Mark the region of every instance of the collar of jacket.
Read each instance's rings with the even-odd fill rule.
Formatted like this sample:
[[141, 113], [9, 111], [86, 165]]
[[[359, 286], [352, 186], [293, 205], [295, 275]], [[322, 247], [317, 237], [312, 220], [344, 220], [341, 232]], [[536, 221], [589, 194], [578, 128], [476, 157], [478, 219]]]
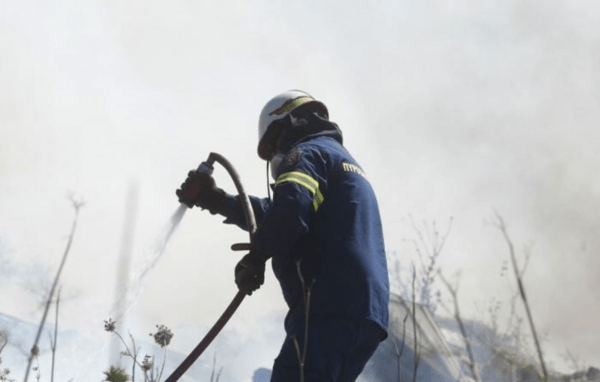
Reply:
[[291, 119], [290, 123], [283, 131], [279, 143], [279, 151], [286, 153], [294, 146], [299, 143], [316, 137], [327, 136], [334, 138], [341, 144], [343, 144], [343, 136], [341, 131], [337, 124], [312, 113], [306, 113]]

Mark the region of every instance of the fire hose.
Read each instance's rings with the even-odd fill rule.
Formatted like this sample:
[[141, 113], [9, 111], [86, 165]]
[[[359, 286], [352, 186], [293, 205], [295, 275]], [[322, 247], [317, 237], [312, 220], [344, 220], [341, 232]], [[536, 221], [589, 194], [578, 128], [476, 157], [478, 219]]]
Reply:
[[[210, 153], [208, 159], [200, 164], [196, 171], [206, 173], [211, 175], [213, 171], [213, 165], [215, 161], [221, 164], [227, 170], [235, 185], [243, 208], [247, 224], [249, 234], [250, 244], [235, 244], [231, 246], [232, 250], [248, 250], [251, 248], [253, 235], [256, 230], [256, 224], [254, 215], [249, 198], [243, 187], [238, 174], [230, 162], [218, 153]], [[239, 290], [225, 311], [201, 341], [177, 368], [173, 372], [164, 382], [176, 382], [192, 365], [216, 337], [235, 312], [245, 297], [245, 293]]]

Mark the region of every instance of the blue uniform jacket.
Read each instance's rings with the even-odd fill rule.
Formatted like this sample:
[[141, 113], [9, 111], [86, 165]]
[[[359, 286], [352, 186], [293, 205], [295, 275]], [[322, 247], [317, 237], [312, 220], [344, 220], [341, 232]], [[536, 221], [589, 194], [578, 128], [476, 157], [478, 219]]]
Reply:
[[[313, 283], [310, 308], [311, 315], [322, 314], [369, 319], [376, 323], [387, 333], [388, 321], [389, 285], [380, 214], [375, 195], [366, 175], [346, 149], [334, 137], [320, 136], [301, 141], [293, 146], [277, 169], [277, 180], [274, 186], [273, 200], [250, 197], [258, 225], [253, 241], [253, 247], [256, 252], [272, 259], [272, 266], [290, 310], [286, 322], [286, 330], [291, 334], [304, 308], [301, 282], [297, 270], [296, 261], [300, 260], [301, 272], [307, 286]], [[227, 217], [225, 223], [236, 224], [242, 228], [247, 229], [241, 205], [236, 197], [227, 196], [221, 213]]]

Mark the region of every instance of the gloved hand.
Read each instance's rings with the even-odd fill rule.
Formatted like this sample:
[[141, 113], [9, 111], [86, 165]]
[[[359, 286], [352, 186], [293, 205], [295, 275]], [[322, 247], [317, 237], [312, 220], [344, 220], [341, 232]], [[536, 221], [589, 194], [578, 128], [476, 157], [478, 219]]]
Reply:
[[265, 261], [252, 251], [251, 251], [239, 261], [235, 269], [235, 282], [239, 290], [244, 292], [248, 295], [252, 295], [252, 292], [256, 291], [264, 283]]
[[180, 202], [186, 204], [190, 209], [195, 205], [200, 207], [203, 209], [208, 209], [212, 214], [216, 214], [220, 210], [225, 198], [225, 192], [216, 186], [215, 182], [213, 177], [207, 173], [195, 170], [191, 170], [188, 174], [188, 176], [185, 181], [181, 186], [181, 188], [176, 190], [176, 194], [178, 197]]

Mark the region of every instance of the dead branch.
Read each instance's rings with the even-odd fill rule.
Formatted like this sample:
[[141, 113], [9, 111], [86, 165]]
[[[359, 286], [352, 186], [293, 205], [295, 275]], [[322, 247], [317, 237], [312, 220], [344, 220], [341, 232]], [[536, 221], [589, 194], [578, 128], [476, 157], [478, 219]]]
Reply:
[[527, 268], [528, 267], [532, 252], [532, 245], [525, 245], [523, 249], [524, 257], [525, 257], [523, 265], [520, 271], [520, 275], [522, 278]]
[[460, 331], [466, 346], [467, 353], [469, 360], [468, 366], [471, 371], [474, 378], [477, 382], [481, 382], [481, 381], [471, 346], [471, 344], [461, 317], [459, 307], [457, 296], [457, 288], [452, 287], [450, 283], [446, 280], [441, 272], [439, 272], [440, 278], [447, 288], [451, 294], [453, 299], [455, 312], [455, 318], [459, 326]]
[[413, 293], [412, 297], [412, 318], [413, 322], [414, 344], [414, 363], [413, 378], [413, 382], [415, 382], [418, 369], [419, 365], [420, 357], [418, 350], [417, 331], [416, 316], [415, 287], [416, 273], [416, 269], [413, 262], [413, 272], [412, 289]]
[[[422, 226], [417, 226], [411, 214], [408, 218], [411, 227], [418, 239], [414, 239], [406, 240], [413, 244], [416, 253], [420, 264], [420, 275], [419, 292], [420, 302], [426, 306], [433, 313], [435, 313], [435, 307], [432, 302], [432, 297], [431, 286], [435, 280], [435, 274], [434, 267], [449, 235], [452, 225], [452, 217], [449, 218], [449, 223], [446, 231], [442, 234], [438, 229], [435, 221], [429, 224], [423, 220]], [[423, 259], [425, 254], [428, 259]]]
[[407, 320], [409, 315], [409, 310], [407, 310], [406, 314], [403, 320], [402, 344], [402, 345], [400, 349], [398, 349], [397, 344], [395, 340], [393, 340], [393, 342], [395, 349], [397, 359], [398, 375], [398, 379], [400, 382], [401, 374], [401, 356], [402, 356], [405, 345], [406, 323]]
[[[451, 229], [453, 218], [450, 216], [448, 227], [445, 233], [441, 235], [437, 228], [436, 221], [432, 221], [431, 228], [423, 221], [423, 229], [418, 228], [411, 214], [409, 218], [412, 228], [418, 237], [418, 241], [428, 257], [433, 257], [438, 255], [442, 250], [444, 246]], [[420, 258], [422, 254], [419, 249], [419, 245], [416, 240], [411, 240], [415, 246]], [[424, 236], [422, 231], [426, 234]], [[421, 266], [424, 266], [423, 262]]]
[[[167, 348], [166, 345], [163, 354], [163, 358], [161, 368], [157, 379], [156, 380], [157, 382], [161, 380], [166, 362], [167, 352]], [[216, 357], [216, 352], [215, 355]], [[218, 377], [217, 380], [218, 382]]]
[[38, 348], [38, 344], [53, 297], [55, 291], [63, 268], [65, 264], [74, 236], [76, 227], [79, 210], [84, 204], [83, 200], [78, 200], [72, 195], [69, 196], [75, 211], [75, 216], [74, 216], [71, 230], [61, 263], [56, 274], [55, 278], [48, 297], [43, 315], [29, 356], [24, 381], [27, 382], [32, 363], [34, 358], [34, 350]]
[[213, 360], [213, 364], [211, 374], [210, 382], [214, 382], [215, 373], [216, 363], [216, 351], [214, 354]]
[[8, 334], [6, 331], [0, 330], [0, 354], [1, 354], [3, 349], [6, 345], [8, 342]]
[[213, 365], [212, 369], [210, 382], [219, 382], [220, 376], [222, 372], [223, 368], [223, 367], [220, 368], [216, 375], [216, 379], [215, 377], [216, 363], [216, 355], [217, 353], [215, 352], [213, 360]]
[[137, 359], [138, 357], [139, 352], [139, 348], [136, 347], [135, 340], [131, 333], [128, 333], [132, 343], [133, 355], [132, 353], [128, 351], [129, 352], [129, 356], [133, 359], [132, 372], [132, 381], [135, 381], [135, 371], [136, 365], [141, 367]]
[[54, 382], [55, 361], [57, 342], [58, 323], [59, 315], [59, 308], [61, 289], [59, 288], [57, 295], [56, 301], [55, 314], [54, 337], [50, 339], [52, 355], [51, 368], [51, 382]]
[[518, 268], [514, 247], [512, 242], [508, 234], [506, 226], [504, 221], [499, 213], [495, 212], [496, 218], [497, 219], [496, 226], [501, 232], [509, 248], [510, 256], [517, 282], [520, 296], [523, 302], [525, 308], [535, 344], [542, 370], [544, 380], [548, 380], [548, 374], [543, 357], [543, 353], [541, 347], [535, 327], [522, 279], [522, 275]]

